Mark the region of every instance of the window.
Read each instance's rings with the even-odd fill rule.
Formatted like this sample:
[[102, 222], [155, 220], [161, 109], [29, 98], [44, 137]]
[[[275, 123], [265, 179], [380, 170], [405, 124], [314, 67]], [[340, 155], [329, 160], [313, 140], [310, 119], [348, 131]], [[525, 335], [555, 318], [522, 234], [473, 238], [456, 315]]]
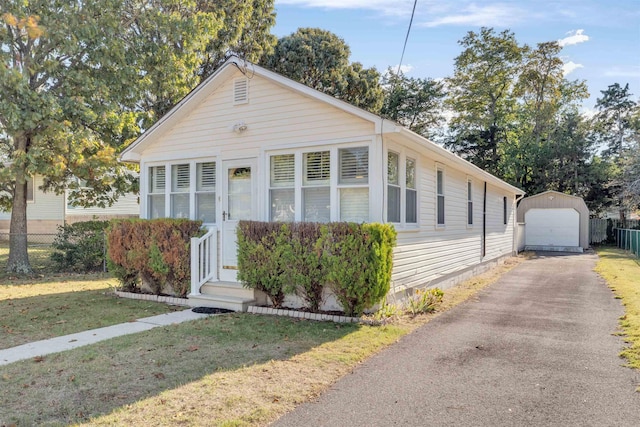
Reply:
[[26, 185], [27, 183], [26, 190], [26, 201], [29, 202], [34, 202], [34, 177], [28, 177], [26, 180]]
[[507, 218], [508, 214], [507, 209], [507, 197], [503, 197], [503, 224], [506, 225], [507, 223]]
[[285, 155], [278, 155], [270, 157], [270, 217], [271, 221], [295, 221], [295, 156], [292, 154]]
[[368, 147], [359, 147], [357, 148], [347, 148], [338, 150], [339, 164], [339, 171], [338, 178], [340, 206], [340, 220], [354, 222], [366, 222], [369, 218], [369, 190], [368, 185], [369, 157]]
[[330, 151], [304, 153], [303, 158], [303, 172], [302, 205], [303, 221], [324, 222], [330, 221]]
[[[150, 219], [166, 217], [178, 218], [197, 219], [210, 224], [216, 222], [217, 174], [215, 162], [209, 161], [207, 162], [193, 162], [152, 166], [148, 168], [147, 182], [146, 209], [146, 217]], [[166, 175], [167, 171], [170, 171], [170, 182]]]
[[216, 162], [196, 163], [196, 191], [195, 195], [196, 205], [196, 218], [203, 221], [203, 223], [215, 223], [216, 213]]
[[397, 223], [401, 222], [401, 191], [399, 173], [399, 154], [390, 151], [388, 152], [387, 171], [387, 221]]
[[445, 204], [444, 181], [444, 170], [438, 167], [437, 172], [436, 182], [437, 198], [436, 202], [437, 208], [437, 226], [444, 226], [445, 222]]
[[408, 157], [405, 162], [405, 168], [406, 176], [405, 176], [406, 186], [405, 193], [406, 191], [405, 220], [406, 223], [417, 223], [417, 201], [416, 178], [416, 161]]
[[171, 217], [174, 218], [190, 218], [190, 193], [190, 164], [178, 164], [176, 165], [172, 165], [171, 169], [172, 173], [171, 178], [171, 191], [170, 195]]
[[149, 182], [147, 204], [148, 219], [160, 218], [165, 216], [165, 166], [154, 166], [149, 168]]
[[473, 223], [473, 204], [472, 185], [472, 181], [469, 179], [467, 182], [467, 225], [472, 227]]

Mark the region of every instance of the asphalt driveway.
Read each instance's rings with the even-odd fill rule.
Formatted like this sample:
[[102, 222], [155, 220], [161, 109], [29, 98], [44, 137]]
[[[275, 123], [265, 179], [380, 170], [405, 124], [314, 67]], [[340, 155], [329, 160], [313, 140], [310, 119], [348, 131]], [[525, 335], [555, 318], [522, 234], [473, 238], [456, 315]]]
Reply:
[[337, 383], [318, 400], [301, 406], [276, 422], [275, 426], [600, 426], [640, 426], [640, 393], [635, 391], [640, 384], [639, 373], [625, 367], [618, 354], [624, 344], [621, 338], [614, 335], [622, 307], [600, 277], [592, 271], [598, 258], [595, 254], [563, 255], [542, 252], [536, 258], [523, 262], [475, 298], [445, 313], [383, 352], [375, 356]]

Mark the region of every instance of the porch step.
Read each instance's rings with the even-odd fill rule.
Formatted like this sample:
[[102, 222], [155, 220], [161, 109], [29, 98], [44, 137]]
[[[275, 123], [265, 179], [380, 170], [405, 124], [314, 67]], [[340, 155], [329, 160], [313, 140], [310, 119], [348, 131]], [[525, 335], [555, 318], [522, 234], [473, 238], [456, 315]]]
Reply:
[[215, 282], [207, 282], [201, 286], [200, 291], [201, 294], [210, 295], [221, 295], [253, 299], [255, 298], [254, 291], [255, 290], [243, 287], [241, 283], [235, 282], [229, 282], [217, 281]]
[[246, 298], [223, 295], [217, 295], [202, 294], [198, 295], [188, 295], [188, 302], [191, 307], [206, 307], [219, 308], [243, 312], [247, 311], [248, 306], [256, 303], [256, 300], [252, 298]]

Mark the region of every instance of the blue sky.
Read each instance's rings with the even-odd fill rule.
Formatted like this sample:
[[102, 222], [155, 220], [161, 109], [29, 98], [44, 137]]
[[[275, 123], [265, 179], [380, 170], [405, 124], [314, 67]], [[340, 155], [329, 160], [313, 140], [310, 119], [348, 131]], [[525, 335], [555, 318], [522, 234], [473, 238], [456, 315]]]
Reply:
[[[561, 55], [565, 65], [565, 74], [568, 79], [587, 80], [591, 97], [583, 104], [586, 112], [593, 108], [601, 90], [614, 83], [629, 84], [636, 101], [640, 97], [640, 0], [520, 0], [516, 1], [418, 0], [416, 11], [402, 67], [409, 76], [439, 78], [452, 75], [454, 58], [462, 51], [457, 42], [469, 31], [476, 31], [483, 26], [492, 27], [498, 31], [509, 29], [513, 31], [519, 43], [534, 46], [538, 43], [554, 40], [562, 41], [563, 47]], [[414, 0], [276, 0], [276, 25], [272, 32], [279, 37], [290, 34], [300, 27], [317, 27], [331, 31], [344, 39], [351, 49], [351, 60], [360, 62], [367, 67], [374, 66], [383, 72], [389, 66], [398, 67]]]

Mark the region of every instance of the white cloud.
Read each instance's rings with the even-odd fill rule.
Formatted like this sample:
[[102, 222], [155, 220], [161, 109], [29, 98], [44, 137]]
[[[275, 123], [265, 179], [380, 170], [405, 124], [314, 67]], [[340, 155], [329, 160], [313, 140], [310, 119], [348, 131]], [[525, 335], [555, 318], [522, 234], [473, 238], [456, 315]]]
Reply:
[[562, 69], [564, 76], [565, 76], [576, 70], [577, 69], [585, 67], [581, 64], [574, 63], [573, 61], [570, 61], [563, 64]]
[[577, 30], [568, 32], [569, 35], [567, 37], [558, 40], [558, 44], [562, 47], [582, 43], [587, 41], [590, 39], [588, 35], [584, 34], [584, 29], [579, 29]]
[[422, 24], [427, 27], [435, 27], [445, 25], [474, 26], [486, 26], [507, 27], [521, 21], [526, 14], [524, 10], [511, 4], [498, 3], [490, 5], [478, 6], [472, 3], [468, 6], [461, 9], [462, 13], [450, 14], [433, 19]]

